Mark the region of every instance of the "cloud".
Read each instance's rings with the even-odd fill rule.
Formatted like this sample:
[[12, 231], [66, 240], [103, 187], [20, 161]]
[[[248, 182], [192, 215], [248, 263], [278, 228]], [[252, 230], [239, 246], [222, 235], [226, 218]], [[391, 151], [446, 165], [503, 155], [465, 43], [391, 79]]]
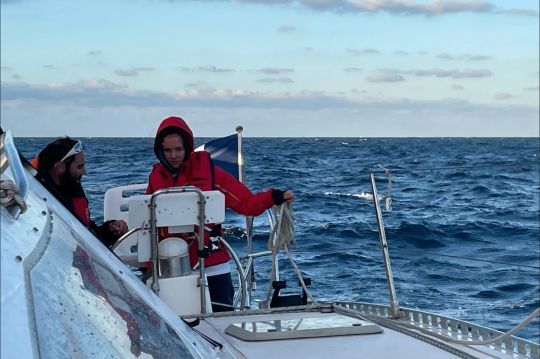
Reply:
[[520, 15], [525, 16], [538, 17], [539, 13], [535, 10], [529, 9], [516, 9], [512, 8], [514, 9], [508, 9], [500, 10], [499, 12], [503, 14], [512, 15]]
[[[231, 2], [242, 3], [248, 3], [266, 5], [288, 5], [292, 7], [296, 7], [300, 6], [314, 10], [324, 12], [328, 11], [340, 14], [349, 13], [388, 13], [393, 15], [416, 16], [443, 16], [448, 14], [465, 13], [485, 13], [506, 15], [513, 16], [524, 16], [537, 17], [539, 12], [533, 9], [519, 8], [512, 8], [506, 9], [497, 7], [493, 1], [471, 0], [429, 0], [425, 1], [411, 0], [230, 0]], [[25, 0], [1, 0], [1, 5], [19, 3]], [[168, 0], [171, 2], [180, 2], [185, 0]], [[203, 1], [212, 2], [216, 0], [200, 0]]]
[[236, 70], [224, 68], [219, 68], [214, 65], [208, 64], [209, 65], [205, 65], [199, 66], [195, 68], [191, 68], [183, 66], [179, 66], [175, 68], [176, 71], [187, 72], [203, 72], [220, 73], [224, 73], [233, 72]]
[[491, 60], [492, 58], [493, 57], [482, 55], [463, 54], [459, 55], [451, 55], [447, 53], [442, 53], [436, 56], [436, 57], [441, 59], [450, 60], [471, 61], [482, 61]]
[[408, 54], [408, 52], [399, 50], [395, 51], [394, 50], [394, 54], [400, 56], [407, 56]]
[[513, 98], [514, 96], [508, 93], [501, 93], [496, 95], [495, 94], [494, 99], [497, 100], [503, 101], [505, 100]]
[[[139, 108], [149, 107], [174, 107], [183, 106], [220, 107], [285, 108], [298, 109], [307, 108], [311, 109], [346, 106], [351, 103], [348, 99], [329, 95], [323, 92], [311, 92], [305, 91], [296, 93], [284, 92], [267, 92], [226, 89], [188, 89], [170, 93], [155, 91], [148, 91], [132, 90], [124, 83], [115, 83], [105, 80], [81, 81], [73, 83], [31, 84], [20, 82], [2, 82], [0, 92], [2, 105], [12, 102], [19, 102], [40, 103], [50, 105], [76, 105], [94, 108], [132, 106]], [[282, 81], [271, 77], [271, 81]], [[288, 79], [287, 83], [293, 80]]]
[[490, 12], [496, 9], [496, 6], [490, 2], [482, 1], [445, 1], [439, 0], [423, 2], [408, 0], [305, 0], [240, 0], [239, 2], [246, 3], [271, 4], [289, 4], [294, 6], [299, 4], [305, 7], [320, 11], [332, 11], [340, 13], [371, 13], [384, 12], [399, 15], [418, 15], [431, 16], [442, 15], [452, 13], [477, 12]]
[[[1, 82], [0, 94], [3, 108], [12, 107], [19, 103], [21, 108], [28, 108], [32, 106], [45, 107], [77, 106], [91, 109], [134, 107], [139, 109], [152, 108], [175, 108], [184, 107], [217, 108], [287, 109], [295, 111], [305, 110], [314, 111], [325, 109], [361, 109], [368, 108], [400, 111], [406, 109], [420, 113], [428, 109], [435, 111], [458, 111], [468, 114], [476, 108], [493, 106], [476, 105], [463, 100], [447, 99], [436, 101], [427, 101], [393, 98], [368, 98], [361, 100], [344, 96], [338, 96], [322, 91], [300, 91], [296, 92], [282, 91], [252, 91], [229, 89], [197, 88], [187, 89], [175, 92], [167, 92], [132, 90], [124, 83], [116, 83], [102, 80], [80, 81], [73, 83], [54, 83], [37, 85], [21, 82]], [[526, 106], [522, 108], [534, 109]]]
[[491, 71], [483, 69], [472, 69], [456, 70], [434, 69], [415, 69], [417, 70], [405, 71], [401, 72], [404, 74], [411, 74], [415, 76], [422, 77], [448, 77], [457, 79], [472, 78], [476, 78], [489, 77], [493, 75]]
[[535, 86], [537, 87], [530, 87], [524, 88], [524, 91], [537, 91], [538, 93], [539, 89], [539, 86]]
[[223, 68], [219, 68], [213, 65], [206, 65], [204, 66], [200, 66], [198, 67], [198, 71], [204, 72], [221, 73], [229, 72], [233, 72], [235, 70]]
[[59, 68], [53, 65], [49, 64], [41, 66], [45, 69], [50, 70], [55, 70], [59, 69]]
[[198, 82], [187, 83], [186, 82], [185, 87], [192, 88], [203, 88], [208, 87], [208, 82], [204, 81], [196, 81]]
[[378, 54], [381, 52], [376, 49], [371, 48], [359, 49], [355, 49], [348, 48], [344, 49], [351, 55], [356, 56], [367, 55]]
[[142, 72], [149, 72], [154, 71], [154, 67], [133, 67], [135, 68], [123, 69], [118, 69], [114, 70], [114, 73], [120, 76], [129, 77], [137, 76]]
[[269, 75], [273, 75], [289, 73], [293, 73], [294, 71], [294, 69], [286, 68], [263, 68], [255, 70], [254, 69], [255, 72]]
[[18, 74], [14, 74], [10, 77], [15, 80], [20, 80], [22, 77]]
[[102, 55], [102, 52], [99, 50], [91, 50], [93, 51], [89, 51], [86, 55], [89, 57], [98, 57]]
[[461, 70], [449, 69], [451, 70], [434, 68], [435, 69], [416, 69], [410, 70], [388, 69], [380, 69], [373, 72], [365, 79], [369, 82], [400, 82], [405, 80], [403, 76], [411, 75], [418, 77], [426, 77], [449, 78], [460, 79], [489, 77], [493, 75], [491, 71], [482, 69], [467, 69]]
[[244, 3], [254, 3], [266, 5], [282, 4], [293, 6], [303, 6], [318, 11], [330, 11], [338, 13], [377, 13], [382, 12], [394, 15], [419, 16], [441, 16], [449, 14], [464, 13], [487, 13], [507, 15], [530, 16], [538, 16], [537, 10], [516, 8], [506, 9], [497, 7], [493, 1], [469, 0], [434, 0], [428, 1], [406, 0], [238, 0], [235, 2]]
[[[422, 101], [403, 98], [366, 98], [362, 100], [329, 94], [323, 91], [313, 92], [282, 92], [245, 91], [229, 89], [184, 90], [172, 93], [130, 90], [125, 84], [118, 84], [103, 80], [60, 84], [34, 84], [2, 82], [0, 92], [4, 125], [19, 136], [56, 136], [67, 133], [76, 136], [153, 136], [158, 120], [176, 112], [186, 117], [199, 136], [221, 136], [241, 122], [249, 130], [249, 136], [285, 136], [282, 129], [286, 127], [289, 136], [513, 136], [536, 136], [538, 132], [538, 106], [499, 104], [495, 105], [475, 104], [465, 100], [445, 99], [430, 101]], [[328, 127], [328, 120], [331, 116], [333, 125]], [[208, 120], [216, 117], [219, 112], [219, 120]]]
[[401, 82], [405, 81], [404, 77], [402, 76], [394, 70], [380, 70], [378, 71], [373, 73], [367, 77], [366, 76], [366, 81], [375, 83], [396, 82]]
[[282, 33], [286, 33], [293, 32], [296, 30], [296, 27], [287, 25], [283, 25], [278, 28], [278, 32]]
[[0, 94], [2, 101], [33, 101], [63, 104], [69, 104], [70, 102], [91, 107], [103, 105], [111, 105], [114, 101], [124, 98], [120, 103], [127, 102], [125, 99], [133, 98], [127, 90], [127, 85], [123, 84], [118, 84], [105, 80], [93, 80], [91, 81], [81, 81], [73, 83], [30, 84], [22, 82], [2, 82]]
[[360, 68], [354, 67], [350, 67], [342, 69], [346, 72], [359, 72], [364, 71]]
[[9, 66], [1, 66], [1, 70], [4, 71], [9, 71], [13, 70], [13, 68]]
[[454, 90], [459, 91], [464, 89], [465, 88], [461, 85], [455, 84], [451, 86], [451, 89]]
[[258, 79], [257, 82], [262, 83], [276, 83], [287, 84], [294, 83], [294, 81], [292, 79], [285, 77], [281, 78], [266, 78]]

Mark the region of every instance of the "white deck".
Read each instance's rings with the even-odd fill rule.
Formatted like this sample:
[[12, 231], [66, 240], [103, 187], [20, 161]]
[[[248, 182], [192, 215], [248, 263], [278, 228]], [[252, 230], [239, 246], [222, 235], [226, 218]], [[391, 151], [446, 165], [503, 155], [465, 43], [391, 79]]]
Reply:
[[[279, 319], [297, 318], [300, 316], [313, 317], [315, 313], [286, 313], [284, 314], [271, 314], [209, 318], [202, 321], [196, 329], [213, 339], [226, 346], [239, 357], [256, 358], [307, 358], [311, 359], [322, 358], [368, 358], [372, 359], [381, 358], [395, 358], [412, 359], [425, 358], [434, 359], [457, 358], [458, 356], [428, 343], [383, 327], [383, 333], [339, 336], [302, 339], [271, 340], [262, 342], [253, 342], [243, 341], [225, 333], [225, 329], [231, 324], [240, 322], [269, 321]], [[455, 348], [473, 357], [486, 358], [513, 358], [483, 347], [481, 351], [458, 344]], [[317, 313], [316, 316], [334, 316], [336, 313]]]

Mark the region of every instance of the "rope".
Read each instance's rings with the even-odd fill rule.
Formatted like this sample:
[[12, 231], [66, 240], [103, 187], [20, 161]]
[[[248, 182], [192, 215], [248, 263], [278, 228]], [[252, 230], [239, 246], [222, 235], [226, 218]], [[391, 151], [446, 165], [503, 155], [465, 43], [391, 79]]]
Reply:
[[278, 207], [275, 226], [270, 234], [268, 242], [268, 249], [272, 251], [272, 266], [269, 285], [267, 295], [267, 301], [270, 300], [272, 285], [272, 281], [275, 277], [276, 269], [276, 257], [279, 251], [283, 250], [287, 256], [302, 287], [309, 299], [315, 304], [317, 304], [316, 300], [308, 289], [304, 281], [300, 270], [289, 252], [289, 247], [290, 245], [294, 246], [296, 244], [293, 225], [294, 221], [292, 214], [292, 202], [286, 202]]
[[296, 244], [294, 234], [294, 229], [293, 227], [294, 219], [292, 216], [292, 202], [286, 202], [281, 205], [277, 207], [278, 211], [276, 215], [276, 223], [270, 235], [268, 242], [268, 249], [274, 252], [276, 252], [283, 248], [284, 246], [292, 244], [293, 246]]
[[6, 208], [15, 204], [21, 208], [21, 213], [23, 213], [27, 210], [27, 206], [23, 198], [18, 194], [17, 194], [14, 182], [10, 180], [0, 180], [0, 202], [2, 206], [6, 207]]

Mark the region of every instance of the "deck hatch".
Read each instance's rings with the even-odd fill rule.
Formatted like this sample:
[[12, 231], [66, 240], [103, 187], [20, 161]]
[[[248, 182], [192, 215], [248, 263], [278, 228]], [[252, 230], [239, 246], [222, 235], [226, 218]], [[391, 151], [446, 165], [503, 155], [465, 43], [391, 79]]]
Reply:
[[382, 329], [378, 325], [362, 320], [355, 318], [337, 314], [338, 315], [306, 317], [288, 318], [273, 320], [265, 320], [235, 323], [231, 324], [225, 329], [225, 333], [244, 341], [257, 341], [323, 337], [350, 335], [375, 334], [382, 333]]

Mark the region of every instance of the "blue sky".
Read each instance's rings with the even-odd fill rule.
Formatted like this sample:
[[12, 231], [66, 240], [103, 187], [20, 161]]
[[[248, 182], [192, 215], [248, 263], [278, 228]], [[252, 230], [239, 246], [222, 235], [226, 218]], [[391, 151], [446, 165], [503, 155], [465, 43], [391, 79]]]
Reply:
[[223, 136], [233, 132], [236, 125], [244, 125], [244, 136], [344, 136], [348, 137], [441, 136], [539, 136], [539, 4], [537, 0], [491, 1], [337, 0], [244, 0], [240, 1], [110, 0], [73, 1], [21, 0], [1, 0], [1, 122], [17, 136], [152, 136], [161, 119], [171, 115], [181, 116], [190, 124], [197, 136]]

